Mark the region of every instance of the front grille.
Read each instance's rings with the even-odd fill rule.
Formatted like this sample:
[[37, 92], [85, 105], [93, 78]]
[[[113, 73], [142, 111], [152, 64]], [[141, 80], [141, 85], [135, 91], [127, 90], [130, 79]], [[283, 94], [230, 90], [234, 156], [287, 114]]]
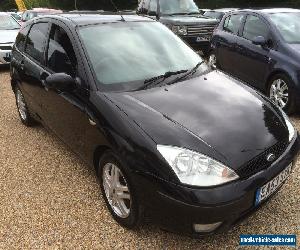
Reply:
[[[238, 175], [242, 178], [246, 178], [258, 172], [271, 166], [271, 164], [281, 156], [286, 149], [288, 145], [288, 143], [284, 142], [278, 142], [278, 143], [268, 149], [258, 156], [251, 160], [237, 171]], [[267, 161], [267, 157], [270, 153], [274, 154], [276, 158], [273, 162], [271, 162]]]
[[208, 24], [204, 24], [206, 25], [198, 25], [188, 26], [187, 28], [188, 32], [187, 32], [189, 36], [211, 36], [214, 30], [215, 26], [215, 23], [214, 25]]
[[0, 45], [0, 50], [12, 50], [12, 46], [4, 46]]

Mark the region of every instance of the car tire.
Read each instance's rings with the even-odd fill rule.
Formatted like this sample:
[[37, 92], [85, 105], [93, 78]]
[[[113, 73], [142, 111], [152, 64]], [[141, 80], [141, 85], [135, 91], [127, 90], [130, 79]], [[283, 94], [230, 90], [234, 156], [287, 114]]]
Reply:
[[267, 92], [268, 97], [278, 106], [284, 110], [287, 114], [291, 114], [295, 112], [295, 94], [294, 94], [292, 89], [294, 84], [292, 80], [290, 78], [283, 74], [278, 74], [271, 78], [269, 82]]
[[138, 203], [136, 193], [130, 177], [130, 172], [127, 167], [123, 164], [116, 154], [109, 150], [102, 155], [99, 161], [98, 165], [97, 172], [100, 182], [101, 190], [108, 209], [115, 220], [122, 226], [129, 229], [133, 229], [141, 224], [142, 218], [141, 208]]
[[18, 113], [22, 123], [26, 126], [30, 127], [34, 125], [35, 123], [35, 121], [30, 114], [29, 110], [27, 105], [23, 94], [21, 90], [17, 85], [14, 90], [14, 91]]
[[216, 55], [214, 51], [212, 51], [209, 53], [208, 60], [208, 64], [212, 69], [216, 69], [220, 67], [219, 66], [218, 64]]

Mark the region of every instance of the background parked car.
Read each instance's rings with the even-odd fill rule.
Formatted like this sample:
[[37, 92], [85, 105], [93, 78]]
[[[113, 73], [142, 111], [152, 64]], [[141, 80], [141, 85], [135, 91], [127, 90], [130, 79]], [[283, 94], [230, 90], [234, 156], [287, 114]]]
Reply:
[[42, 8], [33, 8], [35, 9], [25, 11], [23, 12], [20, 23], [22, 25], [27, 21], [35, 17], [37, 17], [43, 15], [52, 14], [56, 14], [63, 13], [63, 11], [54, 9]]
[[289, 113], [295, 112], [300, 104], [300, 76], [299, 72], [300, 64], [300, 10], [294, 9], [264, 9], [260, 10], [252, 10], [238, 11], [225, 15], [220, 24], [213, 34], [212, 43], [212, 51], [210, 57], [210, 64], [217, 66], [229, 73], [247, 82], [264, 93], [269, 97], [280, 107]]
[[10, 62], [11, 58], [11, 51], [20, 28], [20, 24], [9, 14], [8, 13], [0, 12], [0, 63], [4, 64], [8, 64]]
[[137, 14], [151, 16], [167, 26], [176, 34], [178, 35], [192, 47], [196, 50], [200, 50], [206, 54], [210, 46], [210, 40], [214, 29], [218, 22], [217, 20], [205, 17], [202, 16], [197, 6], [193, 0], [147, 0], [141, 0], [137, 10]]
[[17, 12], [8, 12], [16, 21], [20, 22], [21, 20], [21, 14]]
[[208, 17], [216, 19], [220, 21], [222, 20], [223, 16], [229, 12], [234, 11], [239, 9], [235, 8], [221, 8], [223, 9], [219, 9], [209, 10], [205, 12], [204, 13], [203, 15]]

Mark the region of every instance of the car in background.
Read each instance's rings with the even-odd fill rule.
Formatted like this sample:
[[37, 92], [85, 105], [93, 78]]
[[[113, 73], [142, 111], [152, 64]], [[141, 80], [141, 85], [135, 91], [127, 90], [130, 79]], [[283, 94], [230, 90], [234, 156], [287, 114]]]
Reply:
[[[283, 184], [292, 172], [299, 150], [298, 134], [284, 112], [262, 95], [222, 72], [210, 69], [202, 58], [164, 25], [149, 18], [133, 15], [68, 14], [64, 14], [37, 18], [26, 23], [18, 36], [13, 50], [11, 66], [12, 88], [16, 98], [16, 105], [22, 124], [29, 126], [38, 121], [51, 130], [96, 171], [105, 203], [112, 216], [120, 225], [132, 229], [146, 220], [156, 223], [165, 229], [195, 236], [226, 230], [237, 221], [261, 207]], [[16, 139], [21, 135], [15, 134]]]
[[20, 24], [9, 14], [5, 12], [0, 12], [0, 64], [6, 64], [10, 63], [11, 57], [11, 52], [20, 28]]
[[273, 9], [247, 10], [233, 12], [225, 15], [220, 24], [213, 34], [212, 43], [212, 51], [209, 58], [210, 64], [216, 66], [250, 84], [264, 93], [281, 108], [285, 111], [290, 114], [296, 111], [300, 105], [300, 76], [299, 72], [300, 66], [300, 10], [296, 9], [278, 9]]
[[235, 11], [239, 9], [235, 8], [221, 8], [223, 9], [219, 9], [209, 10], [203, 13], [204, 16], [216, 19], [220, 21], [221, 21], [224, 15], [232, 11]]
[[15, 12], [6, 12], [9, 14], [17, 21], [20, 22], [21, 20], [21, 16], [22, 14]]
[[141, 1], [136, 12], [140, 15], [150, 16], [155, 19], [164, 24], [191, 46], [196, 51], [201, 51], [206, 55], [210, 46], [210, 40], [214, 29], [218, 23], [218, 21], [207, 17], [203, 17], [200, 12], [194, 0], [141, 0]]
[[43, 15], [54, 14], [59, 14], [64, 12], [61, 10], [54, 9], [42, 8], [34, 8], [31, 10], [27, 10], [23, 12], [20, 22], [22, 26], [26, 21], [27, 21], [39, 16]]

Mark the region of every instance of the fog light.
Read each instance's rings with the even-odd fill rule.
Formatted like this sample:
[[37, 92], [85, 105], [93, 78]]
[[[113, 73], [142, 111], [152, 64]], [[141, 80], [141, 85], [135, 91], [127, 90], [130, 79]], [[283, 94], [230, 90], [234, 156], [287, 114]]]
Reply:
[[223, 222], [216, 222], [218, 223], [206, 224], [194, 224], [194, 228], [195, 232], [200, 233], [208, 233], [213, 231], [219, 227], [222, 223]]

